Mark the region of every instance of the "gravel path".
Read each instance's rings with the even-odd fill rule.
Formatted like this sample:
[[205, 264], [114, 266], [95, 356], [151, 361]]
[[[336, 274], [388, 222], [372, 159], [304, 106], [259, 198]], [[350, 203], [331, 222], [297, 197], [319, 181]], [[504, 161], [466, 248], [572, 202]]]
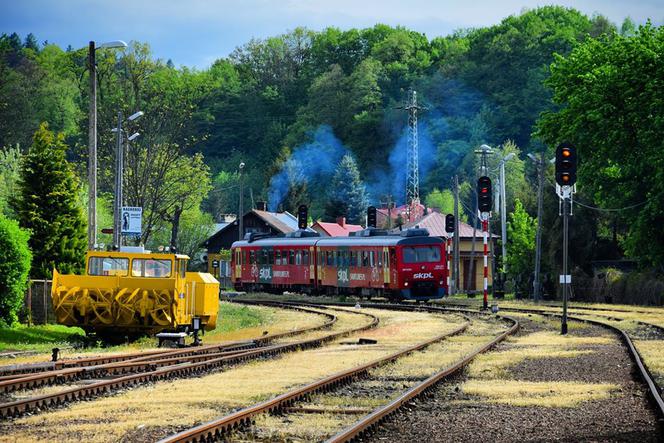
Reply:
[[[384, 423], [375, 433], [363, 440], [377, 442], [433, 442], [511, 442], [515, 441], [542, 442], [562, 441], [569, 442], [664, 442], [663, 422], [657, 419], [648, 402], [646, 387], [635, 379], [634, 367], [624, 346], [616, 339], [612, 344], [585, 345], [579, 348], [596, 351], [571, 358], [552, 358], [528, 359], [509, 368], [507, 379], [526, 381], [570, 381], [588, 383], [615, 383], [621, 388], [607, 399], [589, 401], [570, 408], [534, 407], [519, 407], [487, 402], [463, 393], [459, 386], [468, 379], [465, 374], [440, 385], [427, 397], [422, 397]], [[522, 326], [519, 337], [543, 330], [551, 330], [552, 326], [520, 318]], [[570, 335], [587, 336], [607, 336], [607, 331], [597, 326], [570, 331]], [[505, 343], [497, 347], [497, 351], [511, 349], [515, 344]]]

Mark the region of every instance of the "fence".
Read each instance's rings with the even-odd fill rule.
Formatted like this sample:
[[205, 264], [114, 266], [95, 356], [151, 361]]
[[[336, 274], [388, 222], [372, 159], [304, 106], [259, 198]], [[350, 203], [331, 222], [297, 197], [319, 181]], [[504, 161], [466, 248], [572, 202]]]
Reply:
[[56, 321], [51, 299], [51, 292], [52, 280], [30, 280], [24, 303], [23, 321], [29, 325], [36, 324], [45, 324]]

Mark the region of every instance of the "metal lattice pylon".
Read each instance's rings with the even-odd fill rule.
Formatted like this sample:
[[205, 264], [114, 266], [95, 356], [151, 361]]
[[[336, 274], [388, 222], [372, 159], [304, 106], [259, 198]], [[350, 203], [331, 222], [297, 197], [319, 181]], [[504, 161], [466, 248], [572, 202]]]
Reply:
[[417, 91], [411, 90], [409, 96], [408, 104], [404, 107], [408, 112], [409, 118], [408, 122], [407, 159], [407, 173], [406, 188], [407, 204], [413, 206], [419, 203], [419, 163], [418, 130], [418, 123], [417, 114], [418, 110], [423, 108], [419, 107], [417, 103]]

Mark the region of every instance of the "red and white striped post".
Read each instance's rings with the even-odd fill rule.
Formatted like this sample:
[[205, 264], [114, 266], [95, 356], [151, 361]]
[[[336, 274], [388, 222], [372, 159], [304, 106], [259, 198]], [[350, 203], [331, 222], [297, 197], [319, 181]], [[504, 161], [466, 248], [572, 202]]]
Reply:
[[484, 254], [483, 294], [483, 308], [488, 310], [488, 221], [487, 217], [482, 217], [483, 242]]
[[447, 254], [446, 279], [448, 295], [449, 295], [450, 291], [450, 266], [451, 244], [451, 239], [448, 235], [447, 242]]

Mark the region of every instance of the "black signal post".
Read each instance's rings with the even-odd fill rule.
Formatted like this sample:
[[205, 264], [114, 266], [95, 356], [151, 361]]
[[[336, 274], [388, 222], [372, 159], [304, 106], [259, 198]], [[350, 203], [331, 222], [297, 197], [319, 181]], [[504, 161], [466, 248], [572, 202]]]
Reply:
[[300, 205], [298, 208], [298, 227], [300, 230], [304, 230], [307, 228], [308, 216], [308, 207], [305, 205]]
[[487, 213], [491, 212], [492, 208], [492, 185], [491, 180], [488, 176], [483, 176], [478, 179], [477, 185], [478, 205], [479, 211]]
[[574, 193], [577, 176], [577, 156], [576, 149], [570, 142], [563, 142], [556, 148], [555, 165], [555, 177], [557, 185], [557, 192], [560, 199], [561, 207], [561, 214], [563, 218], [563, 272], [559, 279], [562, 286], [563, 298], [563, 311], [561, 325], [561, 334], [567, 334], [568, 330], [567, 319], [567, 307], [568, 295], [570, 292], [571, 276], [568, 272], [568, 250], [569, 228], [569, 217], [571, 214], [573, 193]]
[[557, 184], [561, 186], [572, 186], [575, 184], [577, 176], [577, 156], [575, 147], [569, 143], [562, 143], [556, 148], [555, 165], [555, 176]]
[[450, 290], [450, 259], [451, 253], [452, 235], [455, 230], [455, 217], [451, 214], [447, 214], [445, 218], [445, 230], [448, 235], [446, 243], [447, 261], [447, 269], [446, 273], [447, 287], [448, 293]]
[[367, 209], [367, 227], [369, 227], [376, 228], [377, 224], [377, 211], [376, 207], [370, 205]]

